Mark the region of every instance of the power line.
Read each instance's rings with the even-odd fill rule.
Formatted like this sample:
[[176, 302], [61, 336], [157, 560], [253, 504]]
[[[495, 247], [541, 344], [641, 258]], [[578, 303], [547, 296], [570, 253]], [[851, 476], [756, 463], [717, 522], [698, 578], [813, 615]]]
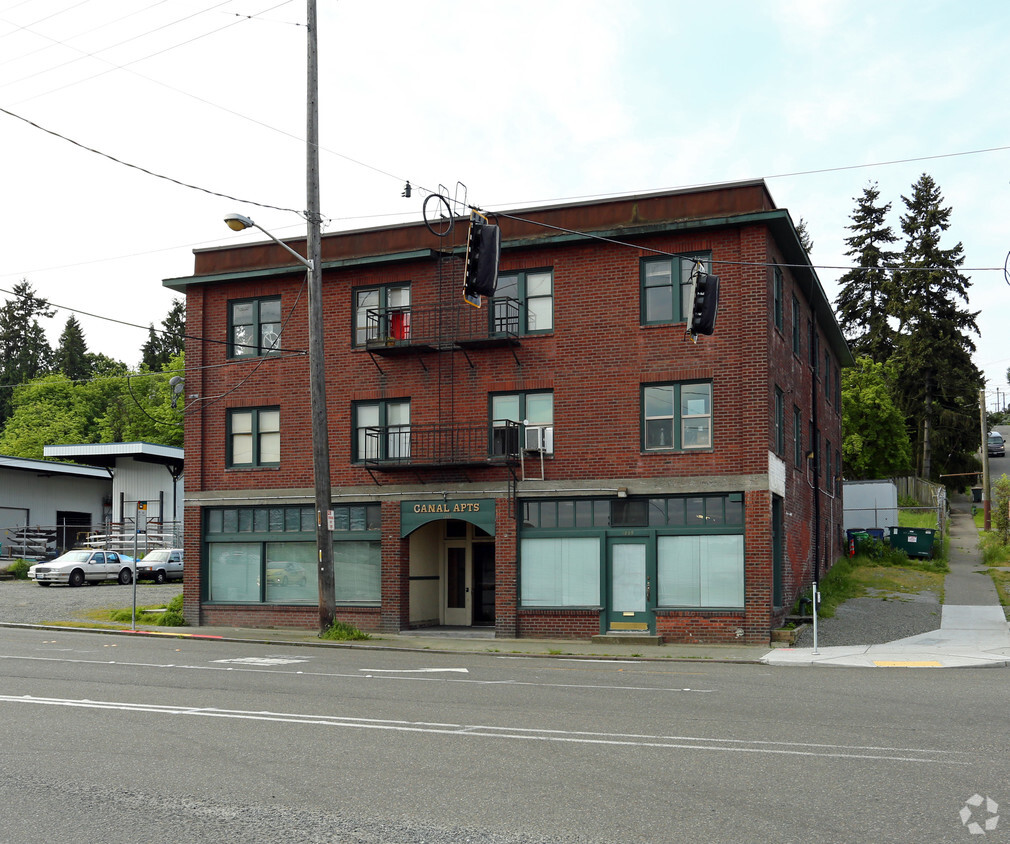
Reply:
[[112, 155], [88, 146], [51, 129], [42, 126], [27, 118], [0, 106], [0, 112], [23, 122], [46, 133], [72, 144], [86, 151], [105, 158], [113, 162], [138, 171], [150, 176], [173, 183], [179, 186], [214, 196], [258, 207], [294, 213], [304, 216], [304, 212], [293, 209], [240, 198], [179, 180], [122, 160]]

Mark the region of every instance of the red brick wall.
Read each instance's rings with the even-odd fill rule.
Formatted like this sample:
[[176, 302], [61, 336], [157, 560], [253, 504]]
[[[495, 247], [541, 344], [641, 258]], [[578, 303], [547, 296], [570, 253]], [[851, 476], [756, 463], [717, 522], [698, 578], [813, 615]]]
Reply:
[[[730, 478], [766, 475], [773, 442], [773, 397], [776, 384], [785, 393], [785, 603], [787, 609], [809, 580], [813, 565], [813, 498], [806, 466], [794, 467], [792, 405], [801, 407], [804, 428], [811, 415], [811, 374], [808, 358], [809, 295], [784, 266], [784, 331], [773, 328], [770, 257], [781, 261], [766, 227], [757, 224], [732, 228], [673, 232], [636, 238], [641, 247], [683, 253], [710, 250], [722, 284], [716, 334], [690, 342], [682, 325], [640, 325], [639, 262], [653, 252], [593, 241], [504, 250], [501, 271], [550, 267], [554, 278], [554, 330], [544, 335], [524, 336], [515, 353], [501, 348], [374, 359], [353, 345], [352, 289], [391, 282], [410, 282], [412, 304], [418, 307], [457, 299], [461, 261], [457, 258], [325, 270], [323, 301], [331, 471], [334, 488], [354, 486], [384, 495], [403, 483], [469, 482], [475, 489], [507, 483], [509, 474], [499, 467], [451, 473], [416, 472], [375, 476], [351, 462], [353, 401], [410, 397], [412, 423], [486, 423], [489, 392], [549, 389], [554, 392], [554, 454], [547, 459], [546, 478], [558, 484], [591, 480], [633, 486], [671, 478], [698, 480], [698, 489], [726, 488]], [[225, 340], [229, 300], [280, 294], [285, 322], [280, 356], [229, 363], [226, 343], [189, 342], [187, 393], [201, 396], [186, 421], [187, 491], [237, 492], [310, 490], [313, 486], [307, 363], [307, 321], [302, 272], [267, 280], [191, 285], [187, 300], [188, 331], [195, 336]], [[771, 605], [771, 493], [746, 492], [746, 613], [662, 612], [656, 623], [667, 641], [729, 640], [766, 641], [778, 618]], [[714, 449], [676, 455], [641, 452], [641, 384], [683, 379], [712, 379]], [[515, 526], [509, 499], [499, 499], [496, 518], [496, 628], [501, 636], [587, 636], [599, 631], [599, 613], [518, 611]], [[281, 406], [281, 465], [273, 468], [231, 469], [225, 468], [225, 419], [229, 407]], [[398, 630], [409, 626], [408, 545], [399, 538], [399, 506], [396, 498], [383, 502], [383, 605], [380, 611], [357, 611], [364, 629]], [[210, 624], [227, 617], [316, 624], [315, 609], [206, 607], [199, 619], [199, 533], [196, 507], [187, 507], [187, 619]], [[840, 503], [821, 493], [821, 572], [836, 556]], [[841, 447], [840, 417], [832, 395], [829, 403], [817, 381], [818, 425], [834, 450]], [[791, 318], [794, 290], [803, 310], [801, 356], [792, 354]]]

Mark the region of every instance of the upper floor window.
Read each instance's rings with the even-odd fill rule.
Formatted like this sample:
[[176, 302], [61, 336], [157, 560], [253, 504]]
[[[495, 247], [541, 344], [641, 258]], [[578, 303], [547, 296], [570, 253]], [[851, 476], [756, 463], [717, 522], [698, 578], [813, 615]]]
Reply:
[[648, 451], [686, 450], [712, 447], [712, 384], [707, 382], [670, 383], [644, 386], [642, 392], [643, 422], [643, 448]]
[[384, 400], [372, 402], [359, 402], [354, 405], [355, 447], [354, 459], [358, 461], [367, 460], [404, 460], [410, 457], [410, 404], [409, 400]]
[[[527, 450], [541, 450], [547, 453], [553, 453], [553, 438], [554, 428], [552, 392], [524, 392], [514, 393], [492, 394], [490, 401], [491, 427], [491, 454], [496, 455], [516, 454], [516, 443], [508, 441], [510, 437], [520, 437], [520, 445]], [[519, 427], [507, 425], [508, 422], [517, 423]]]
[[801, 467], [803, 462], [802, 431], [802, 418], [800, 409], [794, 405], [793, 412], [793, 439], [794, 461], [796, 467]]
[[783, 331], [784, 313], [784, 306], [783, 275], [780, 267], [774, 265], [773, 270], [773, 306], [774, 322], [775, 326], [779, 331]]
[[227, 420], [227, 466], [234, 467], [275, 466], [280, 464], [280, 440], [279, 407], [266, 408], [246, 408], [229, 410]]
[[794, 294], [792, 297], [792, 349], [794, 354], [799, 355], [801, 352], [801, 318], [799, 301]]
[[229, 302], [229, 355], [233, 357], [249, 357], [278, 352], [280, 348], [281, 328], [281, 297], [276, 297], [255, 299]]
[[784, 395], [782, 390], [776, 385], [774, 395], [774, 433], [775, 453], [780, 455], [784, 453], [785, 445], [784, 412]]
[[685, 322], [690, 319], [693, 303], [693, 284], [691, 274], [697, 262], [701, 261], [706, 271], [710, 271], [710, 255], [700, 256], [685, 256], [643, 259], [641, 267], [640, 289], [641, 324]]
[[[494, 330], [522, 334], [552, 331], [553, 327], [553, 275], [551, 269], [500, 274], [492, 304], [493, 312]], [[518, 302], [518, 311], [512, 303]]]
[[407, 282], [354, 289], [354, 311], [355, 315], [354, 338], [354, 345], [363, 347], [368, 341], [391, 339], [404, 340], [410, 338], [410, 286]]

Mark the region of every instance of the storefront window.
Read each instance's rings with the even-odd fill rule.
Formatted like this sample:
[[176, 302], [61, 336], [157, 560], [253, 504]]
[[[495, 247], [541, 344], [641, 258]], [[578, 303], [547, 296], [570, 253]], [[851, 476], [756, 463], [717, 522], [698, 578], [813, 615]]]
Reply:
[[743, 535], [711, 535], [706, 536], [664, 536], [657, 539], [659, 605], [671, 607], [711, 607], [744, 608], [744, 566]]
[[558, 607], [567, 606], [599, 606], [601, 602], [600, 593], [600, 540], [596, 538], [530, 538], [522, 540], [521, 601], [524, 606]]

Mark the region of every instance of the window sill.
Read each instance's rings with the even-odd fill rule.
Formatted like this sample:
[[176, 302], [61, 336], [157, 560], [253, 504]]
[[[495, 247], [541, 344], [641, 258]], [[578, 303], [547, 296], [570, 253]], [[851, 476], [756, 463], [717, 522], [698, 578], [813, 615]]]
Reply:
[[252, 465], [228, 466], [224, 467], [226, 472], [238, 472], [261, 471], [276, 471], [280, 469], [280, 464], [271, 464], [258, 466]]
[[745, 616], [747, 611], [743, 608], [735, 607], [726, 608], [704, 607], [658, 607], [654, 610], [656, 614], [665, 616], [672, 615], [695, 614], [700, 615], [730, 615]]

